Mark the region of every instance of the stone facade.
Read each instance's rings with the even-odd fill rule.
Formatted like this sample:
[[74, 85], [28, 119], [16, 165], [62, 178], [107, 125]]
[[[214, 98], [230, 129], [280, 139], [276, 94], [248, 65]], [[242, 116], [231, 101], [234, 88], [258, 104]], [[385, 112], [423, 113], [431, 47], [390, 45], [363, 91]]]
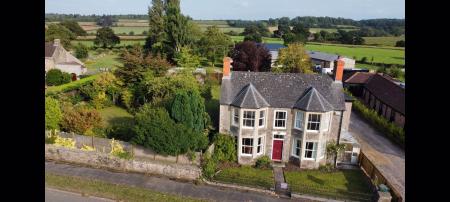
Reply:
[[147, 174], [160, 175], [166, 176], [172, 178], [187, 180], [197, 180], [201, 175], [201, 170], [199, 167], [192, 165], [184, 165], [169, 163], [164, 163], [156, 161], [132, 160], [127, 160], [118, 158], [105, 153], [90, 151], [84, 151], [77, 149], [72, 149], [51, 145], [45, 144], [45, 156], [46, 160], [54, 160], [87, 165], [90, 166], [115, 170], [120, 171], [127, 171]]
[[[326, 163], [326, 143], [332, 140], [337, 141], [339, 126], [341, 123], [341, 111], [333, 111], [319, 114], [324, 117], [327, 113], [330, 118], [328, 122], [329, 125], [327, 130], [319, 130], [319, 132], [307, 131], [308, 115], [313, 112], [304, 112], [303, 125], [302, 129], [298, 129], [294, 128], [295, 124], [295, 115], [298, 110], [286, 108], [263, 108], [255, 110], [253, 109], [241, 109], [226, 105], [220, 105], [220, 115], [219, 132], [229, 134], [233, 136], [237, 139], [238, 163], [243, 164], [252, 164], [261, 156], [266, 155], [273, 160], [273, 145], [274, 139], [283, 141], [281, 163], [291, 162], [303, 168], [316, 168]], [[285, 128], [278, 128], [274, 127], [275, 111], [283, 111], [287, 112], [287, 116]], [[248, 128], [243, 125], [243, 115], [244, 111], [255, 111], [255, 123], [253, 128]], [[307, 142], [317, 142], [316, 159], [305, 159], [305, 150]], [[346, 109], [348, 110], [343, 112], [343, 122], [342, 129], [348, 128], [351, 107], [351, 103], [346, 103]], [[250, 154], [244, 154], [243, 142], [243, 138], [248, 138], [253, 139], [253, 147]], [[300, 156], [293, 155], [295, 142], [297, 139], [301, 141]], [[264, 126], [259, 128], [259, 119], [260, 111], [264, 111]], [[233, 110], [238, 110], [239, 116], [239, 124], [232, 123], [234, 118]], [[260, 153], [258, 153], [258, 141], [261, 137], [262, 148]]]

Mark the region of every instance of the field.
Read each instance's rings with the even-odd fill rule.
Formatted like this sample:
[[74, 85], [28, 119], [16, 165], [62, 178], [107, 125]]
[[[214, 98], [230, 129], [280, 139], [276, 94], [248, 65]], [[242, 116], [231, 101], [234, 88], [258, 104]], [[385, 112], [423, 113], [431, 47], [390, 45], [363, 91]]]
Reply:
[[[137, 43], [138, 44], [143, 45], [145, 44], [145, 40], [121, 40], [119, 45], [117, 46], [122, 46], [133, 45]], [[93, 41], [94, 40], [75, 40], [70, 43], [74, 44], [81, 43], [89, 47], [90, 47], [94, 46]]]
[[402, 36], [394, 37], [363, 37], [366, 45], [389, 46], [395, 46], [396, 42], [400, 40], [405, 40], [405, 36], [403, 34]]
[[[121, 35], [125, 34], [128, 35], [129, 33], [129, 32], [133, 31], [135, 35], [141, 35], [143, 31], [147, 31], [148, 32], [149, 27], [134, 27], [122, 26], [119, 26], [115, 27], [110, 27], [113, 29], [114, 33]], [[99, 27], [98, 26], [95, 30], [90, 30], [86, 32], [90, 33], [96, 33], [96, 31]]]
[[[263, 37], [263, 39], [262, 37], [263, 43], [277, 43], [282, 44], [284, 43], [282, 39], [278, 38]], [[244, 37], [245, 36], [230, 36], [235, 43], [238, 42], [239, 42], [243, 41]]]
[[117, 66], [121, 65], [121, 63], [118, 59], [118, 55], [113, 53], [104, 54], [106, 53], [100, 54], [94, 54], [92, 51], [90, 54], [90, 58], [85, 61], [84, 62], [88, 70], [98, 70], [98, 68], [105, 68], [105, 67], [113, 69], [117, 68]]
[[[337, 29], [335, 28], [310, 28], [310, 32], [312, 33], [316, 33], [322, 31], [322, 30], [325, 31], [332, 33], [338, 32], [337, 31]], [[341, 30], [348, 31], [354, 31], [358, 29], [353, 29], [345, 28]]]

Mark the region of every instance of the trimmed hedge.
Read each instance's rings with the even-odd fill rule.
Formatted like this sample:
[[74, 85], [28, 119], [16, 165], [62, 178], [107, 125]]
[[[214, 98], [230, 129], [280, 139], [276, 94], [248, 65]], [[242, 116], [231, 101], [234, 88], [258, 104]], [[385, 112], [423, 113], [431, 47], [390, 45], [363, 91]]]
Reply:
[[[392, 140], [404, 148], [405, 144], [405, 132], [403, 128], [399, 127], [393, 123], [390, 122], [386, 119], [377, 113], [375, 110], [367, 108], [366, 106], [357, 99], [353, 102], [353, 109], [354, 109], [363, 117], [370, 122], [377, 128], [382, 132], [388, 136], [388, 138]], [[345, 92], [351, 96], [352, 96], [349, 92]]]
[[96, 74], [96, 75], [91, 76], [75, 81], [65, 84], [58, 86], [54, 86], [50, 87], [46, 90], [46, 94], [56, 93], [65, 92], [77, 89], [84, 85], [88, 84], [94, 81], [100, 74]]

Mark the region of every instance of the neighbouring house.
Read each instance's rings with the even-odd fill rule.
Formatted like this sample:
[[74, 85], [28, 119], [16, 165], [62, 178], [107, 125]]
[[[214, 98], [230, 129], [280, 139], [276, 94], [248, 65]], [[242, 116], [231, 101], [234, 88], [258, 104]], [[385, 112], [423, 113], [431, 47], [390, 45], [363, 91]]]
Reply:
[[380, 115], [399, 126], [404, 128], [405, 122], [405, 86], [404, 84], [385, 74], [365, 72], [356, 72], [344, 81], [344, 87], [348, 89], [351, 93], [362, 100], [365, 105], [374, 110]]
[[276, 62], [278, 58], [279, 49], [287, 47], [281, 44], [273, 43], [264, 43], [263, 45], [268, 49], [271, 55], [271, 66], [274, 67]]
[[333, 73], [333, 71], [335, 64], [334, 64], [336, 60], [340, 59], [344, 61], [345, 62], [344, 69], [351, 69], [355, 68], [355, 60], [347, 57], [339, 56], [339, 55], [320, 52], [314, 51], [307, 51], [311, 59], [311, 60], [315, 67], [323, 73], [329, 74]]
[[45, 70], [46, 74], [50, 69], [58, 69], [64, 72], [72, 74], [72, 80], [76, 80], [80, 78], [79, 77], [87, 72], [87, 69], [83, 63], [75, 57], [69, 52], [65, 50], [61, 44], [59, 39], [55, 39], [54, 42], [45, 42]]
[[343, 154], [337, 162], [350, 163], [354, 155], [353, 162], [357, 161], [359, 146], [347, 130], [349, 123], [352, 104], [352, 100], [343, 93], [342, 79], [344, 63], [342, 59], [337, 62], [336, 70], [337, 74], [332, 76], [321, 74], [282, 73], [231, 71], [232, 58], [225, 57], [224, 61], [222, 83], [221, 87], [219, 132], [232, 135], [237, 141], [237, 148], [238, 164], [253, 164], [257, 158], [267, 154], [273, 162], [285, 163], [290, 162], [302, 168], [316, 168], [327, 163], [326, 146], [328, 142], [342, 140], [342, 144], [349, 144], [347, 148], [350, 152], [350, 157], [345, 159]]

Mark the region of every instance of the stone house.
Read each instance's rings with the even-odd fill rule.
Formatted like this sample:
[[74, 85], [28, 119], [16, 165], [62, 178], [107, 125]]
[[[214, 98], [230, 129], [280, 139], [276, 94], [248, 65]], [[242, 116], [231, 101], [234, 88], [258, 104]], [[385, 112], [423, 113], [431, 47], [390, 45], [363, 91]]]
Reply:
[[[252, 164], [258, 158], [264, 155], [269, 156], [273, 162], [285, 163], [290, 162], [302, 168], [317, 168], [327, 162], [326, 146], [327, 142], [341, 140], [341, 132], [347, 130], [349, 122], [352, 103], [344, 96], [342, 84], [343, 60], [338, 60], [336, 69], [337, 74], [332, 77], [322, 74], [277, 73], [267, 72], [250, 72], [230, 71], [232, 58], [224, 58], [223, 76], [221, 88], [220, 109], [219, 132], [231, 135], [237, 139], [238, 163], [243, 164]], [[353, 151], [352, 146], [360, 147], [350, 139], [347, 143], [351, 152]], [[344, 161], [341, 157], [338, 161]]]
[[399, 126], [404, 128], [405, 122], [405, 90], [404, 85], [388, 75], [377, 73], [371, 73], [357, 72], [344, 81], [344, 85], [352, 94], [361, 99], [366, 106], [375, 110], [380, 115]]
[[310, 57], [312, 62], [315, 66], [319, 68], [322, 73], [331, 74], [332, 74], [334, 69], [335, 63], [336, 60], [340, 59], [344, 61], [344, 69], [351, 69], [355, 68], [355, 60], [347, 57], [343, 57], [335, 54], [330, 54], [321, 52], [313, 51], [307, 51]]
[[69, 52], [65, 50], [61, 44], [59, 39], [55, 39], [54, 42], [45, 42], [45, 70], [46, 74], [50, 69], [59, 69], [63, 72], [67, 73], [72, 74], [72, 80], [76, 80], [79, 79], [79, 76], [85, 74], [87, 71], [87, 69], [83, 63], [75, 57]]

